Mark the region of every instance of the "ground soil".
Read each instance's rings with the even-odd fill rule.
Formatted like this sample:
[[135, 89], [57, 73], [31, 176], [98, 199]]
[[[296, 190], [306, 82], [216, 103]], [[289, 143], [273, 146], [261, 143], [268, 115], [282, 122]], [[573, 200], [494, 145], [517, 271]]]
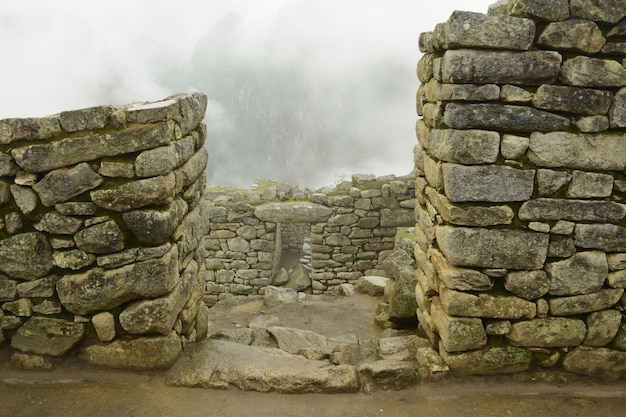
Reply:
[[[534, 370], [511, 376], [448, 378], [429, 382], [401, 391], [377, 391], [371, 394], [269, 394], [231, 390], [226, 391], [169, 387], [165, 385], [165, 371], [142, 372], [105, 369], [86, 365], [73, 355], [56, 361], [54, 371], [24, 371], [10, 364], [10, 349], [5, 342], [0, 348], [0, 417], [37, 416], [63, 417], [78, 416], [191, 416], [254, 417], [273, 416], [321, 416], [328, 417], [351, 416], [481, 416], [584, 416], [622, 417], [626, 409], [626, 381], [611, 382], [582, 377], [556, 370]], [[266, 308], [261, 299], [250, 298], [243, 301], [228, 301], [211, 309], [210, 332], [244, 326], [253, 321], [270, 322], [274, 325], [302, 328], [329, 336], [356, 334], [361, 340], [377, 336], [381, 331], [374, 323], [375, 307], [382, 300], [363, 295], [352, 297], [335, 298], [310, 296], [300, 303], [288, 303], [275, 308]]]

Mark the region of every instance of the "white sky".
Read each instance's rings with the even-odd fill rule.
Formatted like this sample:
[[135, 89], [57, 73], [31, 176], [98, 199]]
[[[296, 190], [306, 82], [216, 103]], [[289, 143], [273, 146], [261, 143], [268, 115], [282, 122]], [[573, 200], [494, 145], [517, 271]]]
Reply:
[[[406, 91], [407, 113], [398, 134], [407, 135], [408, 149], [413, 147], [414, 99], [418, 82], [415, 76], [415, 66], [420, 56], [417, 45], [419, 34], [446, 20], [455, 9], [485, 13], [492, 0], [168, 0], [0, 0], [0, 118], [42, 116], [68, 110], [103, 104], [122, 105], [133, 101], [158, 100], [181, 90], [198, 89], [187, 77], [196, 42], [229, 12], [237, 12], [242, 19], [236, 53], [248, 60], [263, 60], [268, 56], [259, 55], [260, 45], [271, 36], [278, 55], [271, 58], [290, 65], [290, 60], [306, 58], [307, 63], [328, 76], [345, 76], [388, 55], [406, 57], [407, 84]], [[280, 14], [299, 17], [292, 27], [282, 25], [277, 30], [276, 19]], [[400, 171], [410, 170], [412, 156], [404, 162]], [[297, 16], [300, 10], [308, 16]], [[166, 72], [168, 81], [162, 78]]]

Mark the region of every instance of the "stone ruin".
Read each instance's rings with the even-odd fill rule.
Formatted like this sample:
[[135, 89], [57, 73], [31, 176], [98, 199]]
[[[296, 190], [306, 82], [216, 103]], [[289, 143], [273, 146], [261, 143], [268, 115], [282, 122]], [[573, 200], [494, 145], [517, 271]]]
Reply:
[[[418, 113], [415, 173], [409, 177], [370, 178], [359, 175], [333, 189], [314, 192], [273, 187], [260, 193], [206, 189], [205, 96], [199, 93], [177, 95], [155, 103], [137, 103], [122, 107], [99, 106], [41, 118], [0, 119], [0, 343], [10, 343], [16, 354], [59, 356], [74, 352], [90, 363], [123, 368], [147, 369], [171, 366], [186, 344], [206, 338], [208, 306], [228, 297], [263, 294], [279, 285], [316, 294], [341, 293], [370, 275], [394, 275], [384, 264], [398, 244], [398, 227], [414, 226], [415, 240], [402, 245], [413, 253], [415, 267], [394, 266], [412, 299], [410, 316], [453, 372], [464, 374], [491, 374], [523, 371], [532, 365], [562, 367], [581, 374], [616, 378], [626, 373], [626, 204], [626, 4], [619, 0], [511, 0], [495, 3], [486, 14], [455, 11], [448, 20], [420, 37]], [[303, 279], [297, 280], [281, 269], [281, 256], [290, 250], [302, 257]], [[379, 322], [394, 326], [388, 310]]]

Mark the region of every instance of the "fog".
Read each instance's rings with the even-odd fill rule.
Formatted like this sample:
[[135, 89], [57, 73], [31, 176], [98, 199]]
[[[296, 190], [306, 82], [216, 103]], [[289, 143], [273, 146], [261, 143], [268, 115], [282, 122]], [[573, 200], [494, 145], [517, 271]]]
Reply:
[[455, 9], [485, 12], [493, 0], [441, 0], [433, 3], [420, 0], [191, 0], [166, 1], [118, 0], [24, 0], [12, 2], [0, 0], [0, 49], [3, 63], [0, 67], [0, 118], [42, 116], [68, 110], [103, 104], [121, 105], [136, 101], [158, 100], [178, 92], [197, 90], [208, 95], [207, 115], [209, 162], [207, 172], [209, 184], [250, 186], [258, 176], [311, 186], [332, 185], [356, 173], [405, 175], [412, 171], [415, 140], [415, 93], [419, 83], [414, 72], [420, 54], [417, 45], [419, 34], [446, 20]]

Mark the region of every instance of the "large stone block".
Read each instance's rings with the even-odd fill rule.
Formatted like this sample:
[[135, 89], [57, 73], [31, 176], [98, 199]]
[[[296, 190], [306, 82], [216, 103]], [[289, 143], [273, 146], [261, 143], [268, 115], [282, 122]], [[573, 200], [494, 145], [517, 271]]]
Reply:
[[550, 282], [545, 272], [541, 270], [535, 271], [515, 271], [509, 272], [505, 278], [504, 283], [505, 289], [522, 298], [529, 300], [539, 299], [549, 291]]
[[598, 291], [603, 285], [608, 275], [608, 266], [605, 253], [598, 251], [591, 251], [587, 252], [580, 252], [565, 260], [547, 263], [545, 267], [546, 272], [550, 281], [549, 294], [558, 296], [586, 294]]
[[94, 203], [100, 207], [110, 210], [119, 212], [144, 207], [150, 205], [160, 205], [169, 204], [173, 199], [176, 188], [176, 178], [173, 172], [166, 176], [154, 177], [129, 182], [112, 188], [93, 191], [91, 193], [91, 197]]
[[174, 364], [182, 352], [182, 345], [179, 337], [174, 330], [168, 336], [161, 336], [143, 337], [124, 340], [116, 340], [110, 343], [96, 344], [87, 346], [80, 351], [80, 358], [91, 364], [95, 365], [126, 369], [148, 369], [167, 368]]
[[615, 337], [619, 330], [622, 319], [622, 313], [617, 310], [604, 310], [589, 314], [586, 321], [587, 325], [587, 334], [583, 345], [590, 346], [604, 346], [610, 343]]
[[384, 228], [403, 227], [413, 227], [415, 224], [415, 219], [414, 210], [408, 209], [384, 209], [380, 211], [381, 216], [380, 221], [380, 226]]
[[479, 206], [471, 204], [454, 204], [450, 202], [448, 198], [429, 187], [426, 192], [432, 205], [435, 207], [438, 213], [445, 221], [456, 225], [485, 227], [486, 226], [511, 224], [514, 217], [514, 213], [512, 209], [506, 205], [496, 206]]
[[110, 106], [97, 106], [78, 110], [64, 111], [59, 114], [59, 120], [62, 128], [68, 132], [74, 132], [87, 129], [101, 129], [105, 127], [109, 121], [110, 116], [114, 108]]
[[583, 87], [622, 87], [626, 86], [626, 69], [620, 62], [609, 59], [605, 59], [593, 58], [585, 56], [579, 56], [566, 60], [563, 64], [558, 78], [565, 84], [569, 85]]
[[544, 0], [514, 0], [508, 2], [506, 6], [508, 13], [514, 16], [533, 17], [543, 20], [552, 21], [562, 21], [567, 19], [570, 15], [568, 0], [552, 0], [548, 1]]
[[570, 3], [571, 16], [596, 21], [614, 23], [619, 22], [626, 14], [626, 4], [621, 0], [571, 0]]
[[317, 223], [327, 221], [332, 213], [332, 209], [318, 204], [303, 202], [289, 202], [287, 203], [266, 203], [255, 208], [254, 212], [254, 216], [258, 218], [262, 221], [266, 221], [279, 223], [284, 222], [304, 222]]
[[442, 344], [439, 349], [439, 353], [444, 361], [455, 374], [466, 375], [485, 375], [508, 374], [525, 371], [529, 368], [532, 357], [532, 353], [527, 350], [514, 347], [488, 347], [485, 349], [456, 353], [449, 353]]
[[[552, 221], [565, 220], [581, 222], [616, 222], [621, 220], [626, 214], [626, 207], [615, 202], [601, 201], [570, 200], [541, 198], [531, 200], [523, 204], [518, 213], [520, 220], [527, 221]], [[583, 236], [597, 228], [590, 228], [588, 233], [586, 227], [593, 225], [587, 225], [581, 229], [581, 243], [585, 240]], [[619, 232], [611, 230], [614, 228], [607, 228], [605, 232], [609, 232], [609, 236], [613, 233], [618, 236]], [[598, 228], [598, 233], [604, 228]]]
[[181, 199], [177, 199], [163, 210], [149, 209], [124, 212], [123, 217], [124, 223], [129, 230], [143, 243], [151, 245], [158, 245], [167, 241], [179, 225], [182, 219], [187, 212], [187, 203]]
[[424, 87], [424, 94], [427, 101], [492, 101], [500, 99], [500, 87], [494, 84], [479, 85], [467, 84], [442, 84], [432, 78]]
[[127, 301], [142, 297], [154, 298], [169, 293], [179, 281], [177, 245], [174, 245], [170, 251], [163, 257], [140, 262], [115, 269], [96, 268], [83, 273], [72, 275], [66, 275], [57, 282], [57, 291], [61, 302], [70, 312], [83, 315], [94, 311], [111, 309]]
[[549, 132], [555, 130], [566, 130], [570, 125], [570, 120], [566, 117], [525, 106], [481, 103], [476, 104], [450, 103], [446, 105], [443, 120], [446, 125], [454, 129], [480, 129], [515, 132]]
[[30, 145], [13, 149], [11, 154], [19, 166], [26, 171], [35, 173], [47, 171], [96, 159], [107, 156], [115, 156], [140, 151], [169, 143], [173, 139], [174, 125], [166, 122], [153, 125], [146, 125], [136, 126], [104, 135], [98, 134], [80, 137], [62, 139], [57, 141]]
[[5, 145], [24, 140], [28, 141], [32, 140], [49, 139], [59, 135], [62, 131], [58, 117], [53, 116], [38, 118], [13, 118], [0, 120], [0, 144]]
[[197, 180], [206, 168], [208, 160], [208, 153], [207, 149], [203, 147], [198, 150], [191, 158], [175, 171], [177, 185], [180, 184], [184, 187], [187, 187]]
[[626, 140], [624, 135], [592, 134], [576, 134], [564, 132], [538, 133], [531, 133], [528, 156], [533, 164], [543, 167], [561, 167], [595, 171], [602, 171], [623, 170], [626, 166]]
[[470, 293], [451, 290], [443, 286], [440, 290], [440, 301], [446, 313], [451, 316], [462, 317], [496, 318], [499, 319], [530, 319], [535, 317], [536, 313], [536, 303], [512, 296], [496, 296], [485, 293], [481, 293], [476, 295]]
[[563, 368], [567, 371], [589, 376], [597, 377], [612, 380], [617, 380], [626, 374], [626, 352], [605, 348], [596, 348], [585, 346], [579, 346], [565, 357], [563, 364]]
[[468, 165], [488, 163], [495, 163], [499, 154], [500, 142], [500, 136], [498, 132], [478, 130], [433, 129], [430, 133], [430, 154], [442, 161], [458, 163]]
[[626, 252], [626, 228], [611, 224], [578, 224], [575, 229], [575, 233], [574, 244], [579, 247], [593, 249], [597, 249], [609, 252]]
[[27, 280], [34, 280], [42, 277], [46, 275], [52, 270], [53, 266], [52, 249], [44, 233], [34, 232], [16, 235], [0, 241], [0, 271], [12, 277]]
[[116, 252], [122, 250], [125, 245], [124, 235], [116, 222], [112, 220], [109, 220], [80, 230], [74, 237], [77, 247], [83, 251], [100, 254]]
[[549, 309], [551, 314], [555, 316], [563, 316], [576, 315], [603, 310], [610, 308], [616, 304], [620, 299], [624, 292], [622, 287], [617, 289], [603, 289], [594, 293], [564, 297], [553, 298], [549, 300]]
[[459, 11], [454, 11], [444, 25], [441, 45], [444, 49], [471, 48], [482, 48], [516, 50], [528, 50], [534, 41], [535, 31], [535, 25], [532, 20], [514, 17], [502, 16], [493, 16], [479, 13]]
[[576, 19], [571, 19], [566, 21], [551, 23], [544, 29], [538, 39], [538, 44], [546, 47], [562, 50], [578, 50], [587, 53], [593, 54], [599, 52], [605, 44], [606, 40], [598, 27], [595, 23], [588, 20]]
[[528, 200], [533, 194], [535, 170], [520, 170], [505, 166], [490, 165], [486, 166], [468, 166], [446, 163], [442, 169], [444, 187], [446, 197], [453, 202], [503, 202]]
[[479, 318], [465, 318], [451, 317], [446, 314], [437, 297], [435, 297], [432, 304], [431, 313], [433, 324], [437, 332], [440, 336], [444, 349], [448, 352], [457, 352], [478, 349], [486, 345], [487, 341], [487, 337], [482, 322]]
[[577, 346], [581, 344], [585, 337], [586, 333], [586, 327], [584, 322], [578, 319], [556, 318], [539, 318], [536, 319], [514, 323], [506, 337], [509, 342], [515, 346], [548, 347], [556, 347]]
[[532, 102], [535, 107], [542, 109], [553, 111], [559, 111], [587, 115], [603, 115], [607, 113], [611, 104], [612, 97], [612, 93], [608, 91], [593, 89], [572, 87], [568, 86], [542, 85], [538, 89], [534, 95]]
[[96, 187], [101, 184], [103, 180], [101, 176], [95, 173], [87, 163], [81, 163], [73, 167], [55, 170], [47, 174], [38, 182], [33, 187], [44, 205], [49, 206], [66, 201], [71, 198]]
[[473, 269], [463, 268], [456, 267], [446, 260], [442, 253], [431, 247], [428, 252], [428, 256], [436, 272], [437, 278], [448, 288], [463, 291], [487, 291], [492, 289], [494, 285], [494, 281], [490, 277], [485, 274]]
[[601, 198], [611, 196], [613, 188], [614, 179], [612, 175], [580, 171], [576, 170], [573, 173], [571, 183], [566, 193], [566, 197], [571, 198]]
[[542, 268], [546, 258], [549, 240], [548, 234], [521, 231], [519, 230], [468, 228], [445, 226], [438, 226], [436, 230], [437, 243], [449, 262], [457, 266], [516, 269], [530, 270]]
[[35, 316], [29, 319], [24, 325], [20, 326], [11, 341], [11, 346], [16, 349], [26, 352], [44, 355], [57, 356], [61, 356], [64, 354], [81, 340], [84, 334], [85, 326], [83, 323], [76, 323], [70, 322], [60, 319], [48, 318]]
[[44, 213], [39, 220], [33, 223], [33, 226], [36, 230], [52, 234], [75, 234], [83, 224], [83, 220], [75, 217], [65, 216], [55, 211]]
[[444, 83], [461, 84], [500, 84], [531, 85], [552, 84], [557, 78], [561, 65], [561, 55], [553, 51], [532, 51], [526, 52], [492, 51], [461, 49], [445, 51], [442, 61], [442, 79]]

